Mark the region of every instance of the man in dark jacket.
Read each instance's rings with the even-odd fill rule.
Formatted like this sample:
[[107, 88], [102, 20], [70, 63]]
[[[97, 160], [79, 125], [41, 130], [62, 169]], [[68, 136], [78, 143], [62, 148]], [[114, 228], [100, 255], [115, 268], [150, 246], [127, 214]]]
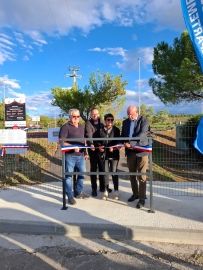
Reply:
[[[149, 125], [147, 120], [142, 116], [138, 115], [137, 106], [128, 106], [127, 111], [128, 119], [123, 121], [121, 137], [129, 137], [129, 141], [125, 141], [126, 154], [127, 158], [127, 164], [130, 172], [146, 173], [148, 166], [148, 154], [145, 152], [139, 152], [132, 148], [137, 145], [144, 146], [148, 145], [148, 140], [147, 136], [149, 129]], [[132, 196], [128, 199], [129, 203], [139, 198], [139, 200], [136, 207], [139, 208], [143, 207], [145, 205], [146, 191], [146, 175], [140, 175], [136, 177], [135, 175], [131, 175], [130, 177], [132, 192], [133, 192]], [[139, 139], [133, 140], [134, 137], [139, 137]]]
[[[93, 138], [96, 131], [101, 129], [104, 125], [102, 124], [100, 120], [99, 113], [98, 109], [94, 108], [92, 108], [90, 114], [91, 119], [87, 121], [85, 125], [85, 137], [88, 138]], [[90, 160], [90, 172], [96, 172], [98, 168], [99, 172], [100, 171], [102, 166], [102, 162], [99, 155], [98, 156], [98, 151], [96, 151], [93, 147], [92, 149], [88, 149], [88, 152]], [[90, 176], [91, 180], [92, 194], [93, 198], [97, 196], [97, 176], [96, 174]], [[104, 189], [104, 176], [100, 175], [99, 176], [99, 187], [100, 191]], [[88, 140], [87, 143], [90, 146], [94, 146], [94, 142], [90, 140]]]
[[[99, 130], [96, 131], [94, 135], [97, 138], [101, 138], [101, 141], [95, 141], [94, 144], [97, 150], [99, 155], [102, 162], [102, 166], [100, 171], [105, 172], [117, 172], [117, 170], [119, 159], [119, 150], [117, 146], [119, 142], [115, 140], [111, 140], [111, 138], [120, 138], [120, 129], [113, 125], [114, 121], [114, 116], [110, 113], [109, 113], [104, 116], [104, 127]], [[109, 188], [109, 175], [105, 175], [104, 178], [104, 187], [102, 191], [102, 199], [106, 199], [108, 198]], [[118, 190], [119, 184], [118, 179], [118, 175], [112, 175], [112, 177], [114, 188], [114, 199], [118, 200], [119, 198]], [[107, 140], [102, 140], [102, 138], [110, 138]]]
[[[68, 197], [68, 202], [73, 205], [77, 203], [74, 198], [72, 183], [72, 175], [67, 173], [73, 173], [75, 170], [82, 173], [77, 176], [75, 186], [75, 198], [88, 198], [88, 195], [83, 192], [83, 188], [84, 176], [85, 175], [81, 174], [86, 171], [85, 163], [86, 155], [86, 151], [81, 147], [85, 147], [85, 139], [80, 140], [79, 142], [77, 138], [84, 138], [84, 126], [79, 124], [80, 117], [80, 113], [78, 109], [69, 109], [69, 118], [70, 118], [68, 122], [62, 126], [59, 135], [59, 141], [61, 146], [65, 146], [69, 147], [74, 146], [74, 149], [68, 151], [65, 155], [65, 160], [66, 178], [65, 180], [66, 184], [65, 189], [66, 187], [66, 193]], [[68, 139], [73, 139], [76, 138], [74, 142], [72, 141], [69, 142]]]

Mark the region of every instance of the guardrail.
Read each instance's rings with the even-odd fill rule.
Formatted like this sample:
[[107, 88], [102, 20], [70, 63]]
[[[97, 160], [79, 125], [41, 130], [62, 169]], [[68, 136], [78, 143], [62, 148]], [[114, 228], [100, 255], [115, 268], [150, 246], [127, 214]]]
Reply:
[[[148, 164], [148, 170], [146, 173], [128, 172], [74, 172], [70, 172], [66, 173], [65, 158], [65, 154], [66, 153], [62, 152], [62, 181], [63, 201], [63, 205], [61, 209], [62, 210], [66, 210], [68, 209], [66, 201], [66, 192], [65, 188], [66, 180], [66, 176], [69, 175], [75, 176], [79, 174], [82, 175], [89, 175], [87, 176], [96, 175], [122, 175], [127, 176], [134, 175], [138, 176], [141, 175], [145, 175], [149, 177], [150, 189], [149, 188], [150, 194], [150, 207], [148, 211], [150, 213], [155, 213], [154, 207], [153, 204], [153, 183], [152, 185], [153, 180], [152, 161], [152, 152], [149, 152], [148, 155], [149, 159]], [[103, 141], [105, 140], [110, 141], [108, 140], [115, 141], [133, 141], [138, 140], [141, 138], [139, 137], [135, 137], [131, 138], [127, 137], [121, 137], [117, 138], [73, 138], [61, 141], [63, 142], [84, 141], [84, 140], [89, 141]], [[148, 137], [148, 145], [152, 145], [152, 137]]]

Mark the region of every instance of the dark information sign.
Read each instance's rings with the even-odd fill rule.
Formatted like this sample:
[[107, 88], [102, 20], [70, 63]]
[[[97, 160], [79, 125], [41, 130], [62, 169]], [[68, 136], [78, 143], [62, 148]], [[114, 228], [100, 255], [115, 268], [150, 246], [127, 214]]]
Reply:
[[11, 127], [15, 125], [24, 126], [26, 125], [26, 114], [25, 103], [25, 99], [21, 98], [17, 98], [15, 99], [7, 98], [5, 102], [5, 126], [7, 127]]
[[26, 119], [25, 112], [25, 103], [19, 103], [15, 101], [9, 104], [5, 104], [5, 120], [8, 121], [24, 121]]

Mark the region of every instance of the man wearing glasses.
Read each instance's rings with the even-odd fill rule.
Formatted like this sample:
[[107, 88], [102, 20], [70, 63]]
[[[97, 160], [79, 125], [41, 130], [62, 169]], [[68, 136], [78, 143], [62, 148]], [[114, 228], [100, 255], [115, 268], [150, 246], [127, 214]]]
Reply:
[[[80, 118], [80, 113], [78, 109], [69, 109], [69, 120], [66, 124], [62, 126], [59, 136], [60, 138], [60, 142], [62, 146], [66, 146], [75, 145], [74, 149], [68, 151], [65, 155], [65, 167], [66, 173], [70, 172], [71, 173], [75, 171], [80, 172], [85, 172], [86, 170], [85, 166], [86, 150], [80, 147], [85, 146], [85, 139], [73, 141], [68, 142], [68, 138], [84, 138], [84, 126], [79, 124]], [[73, 192], [72, 175], [66, 175], [66, 193], [68, 197], [68, 202], [73, 205], [76, 204], [74, 197], [79, 198], [85, 198], [90, 197], [83, 192], [83, 187], [84, 175], [77, 175], [75, 187], [75, 195]]]
[[[129, 141], [125, 141], [125, 145], [127, 160], [127, 164], [130, 172], [146, 173], [148, 166], [148, 154], [145, 152], [139, 152], [132, 148], [136, 145], [145, 146], [148, 144], [148, 140], [147, 136], [149, 129], [149, 125], [147, 120], [142, 116], [138, 115], [137, 106], [128, 106], [127, 111], [128, 119], [124, 120], [122, 127], [121, 137], [129, 137]], [[146, 191], [146, 175], [138, 175], [140, 176], [131, 175], [130, 177], [132, 192], [133, 192], [132, 196], [128, 199], [129, 203], [139, 198], [136, 208], [141, 208], [145, 205]], [[141, 137], [138, 139], [134, 140], [133, 137]]]

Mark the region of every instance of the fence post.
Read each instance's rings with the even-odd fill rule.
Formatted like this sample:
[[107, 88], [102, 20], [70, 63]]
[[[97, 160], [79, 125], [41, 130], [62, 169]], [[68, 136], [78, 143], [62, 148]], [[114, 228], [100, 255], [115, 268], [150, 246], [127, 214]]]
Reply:
[[65, 176], [66, 173], [65, 168], [65, 153], [62, 153], [62, 189], [63, 201], [63, 205], [61, 209], [62, 210], [67, 210], [68, 207], [66, 205], [66, 187], [65, 183], [66, 185], [65, 181], [66, 177]]
[[[152, 153], [153, 152], [149, 153], [149, 168], [150, 184], [150, 209], [147, 211], [150, 213], [155, 213], [153, 203], [153, 185], [152, 187], [153, 183], [152, 184], [153, 180], [153, 168], [152, 157]], [[153, 146], [152, 145], [152, 139], [150, 136], [149, 141], [149, 145]]]

